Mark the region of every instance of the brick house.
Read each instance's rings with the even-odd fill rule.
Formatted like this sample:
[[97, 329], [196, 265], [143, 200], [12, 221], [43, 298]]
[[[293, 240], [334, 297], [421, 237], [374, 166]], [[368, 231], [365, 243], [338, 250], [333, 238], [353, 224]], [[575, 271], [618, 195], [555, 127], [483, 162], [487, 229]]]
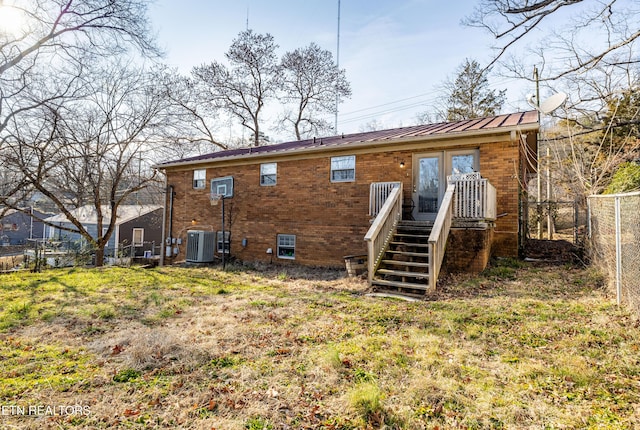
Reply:
[[[519, 249], [521, 192], [536, 165], [538, 117], [534, 111], [477, 119], [310, 139], [273, 145], [229, 150], [163, 163], [155, 166], [165, 172], [167, 189], [164, 232], [164, 264], [182, 261], [213, 261], [224, 254], [240, 260], [337, 267], [344, 267], [344, 256], [368, 254], [369, 282], [381, 288], [424, 290], [434, 286], [441, 264], [449, 270], [483, 270], [490, 255], [517, 257]], [[224, 195], [225, 236], [222, 235], [222, 204], [211, 206], [211, 193]]]

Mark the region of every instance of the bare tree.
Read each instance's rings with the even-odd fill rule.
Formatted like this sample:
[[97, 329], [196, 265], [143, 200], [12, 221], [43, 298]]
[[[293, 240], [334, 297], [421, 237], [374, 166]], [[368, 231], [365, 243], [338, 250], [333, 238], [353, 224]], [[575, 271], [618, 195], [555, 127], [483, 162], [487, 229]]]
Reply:
[[[629, 0], [593, 1], [575, 0], [481, 0], [473, 13], [463, 22], [468, 25], [483, 28], [496, 38], [495, 55], [487, 68], [499, 63], [504, 75], [532, 82], [536, 80], [550, 92], [559, 87], [572, 95], [567, 108], [580, 113], [576, 118], [585, 116], [606, 109], [606, 99], [622, 88], [629, 88], [634, 78], [632, 70], [640, 63], [636, 42], [640, 36], [640, 12], [635, 1]], [[539, 66], [539, 73], [535, 78], [532, 72], [534, 64]]]
[[359, 132], [368, 132], [382, 130], [385, 128], [385, 125], [377, 119], [374, 118], [363, 125], [360, 125], [359, 130]]
[[4, 31], [0, 33], [0, 133], [14, 117], [21, 115], [32, 109], [36, 109], [74, 94], [77, 78], [84, 73], [84, 65], [91, 56], [112, 56], [124, 53], [129, 47], [136, 46], [144, 55], [156, 57], [159, 53], [150, 34], [146, 13], [148, 0], [85, 0], [81, 1], [67, 0], [26, 0], [12, 5], [0, 3], [0, 8], [11, 8], [15, 13], [13, 18], [22, 24], [15, 32]]
[[[19, 124], [23, 128], [34, 121], [33, 112], [40, 113], [69, 99], [75, 99], [82, 91], [82, 76], [87, 72], [87, 66], [96, 58], [117, 56], [134, 47], [145, 56], [156, 57], [159, 53], [150, 34], [146, 16], [147, 0], [125, 0], [116, 2], [107, 0], [87, 0], [82, 2], [70, 0], [26, 0], [21, 2], [0, 3], [0, 13], [11, 12], [16, 28], [0, 32], [0, 150], [7, 142], [16, 140], [7, 129], [11, 124]], [[15, 201], [15, 195], [19, 193], [21, 180], [14, 167], [9, 165], [7, 159], [2, 159], [2, 193], [0, 197], [0, 207], [6, 202]]]
[[298, 140], [311, 135], [333, 130], [331, 123], [321, 116], [325, 114], [334, 114], [337, 108], [336, 102], [340, 102], [351, 95], [351, 89], [344, 70], [340, 70], [334, 61], [330, 51], [321, 49], [318, 45], [312, 42], [309, 46], [297, 49], [284, 55], [281, 63], [283, 78], [281, 89], [282, 93], [281, 100], [293, 104], [294, 108], [286, 113], [282, 122], [291, 124]]
[[638, 58], [628, 58], [626, 54], [619, 55], [634, 43], [640, 36], [639, 20], [640, 12], [635, 1], [616, 0], [589, 2], [582, 0], [481, 0], [473, 14], [464, 21], [467, 25], [484, 28], [498, 40], [497, 52], [493, 62], [497, 61], [509, 50], [522, 43], [533, 31], [563, 12], [569, 12], [570, 16], [562, 16], [562, 30], [551, 34], [553, 40], [546, 46], [563, 49], [568, 54], [560, 69], [549, 75], [548, 79], [556, 79], [569, 74], [588, 71], [600, 65], [626, 65], [638, 63]]
[[167, 104], [160, 121], [162, 138], [164, 142], [159, 142], [159, 149], [162, 149], [165, 160], [173, 157], [179, 158], [211, 152], [216, 149], [228, 149], [228, 144], [221, 141], [216, 135], [221, 123], [219, 116], [220, 109], [217, 105], [210, 103], [203, 97], [193, 79], [182, 76], [175, 70], [161, 69], [156, 72], [158, 85], [157, 90], [160, 96], [165, 97]]
[[600, 193], [609, 186], [616, 170], [624, 163], [635, 162], [640, 158], [640, 134], [639, 130], [640, 120], [640, 91], [637, 85], [607, 99], [607, 111], [602, 117], [594, 115], [560, 121], [558, 125], [542, 135], [553, 152], [555, 165], [554, 172], [562, 186], [569, 189], [574, 195], [583, 196]]
[[[48, 104], [30, 112], [28, 123], [12, 121], [5, 130], [8, 134], [2, 151], [5, 165], [16, 179], [14, 197], [4, 200], [8, 206], [21, 210], [20, 200], [36, 191], [49, 198], [73, 226], [61, 228], [81, 235], [96, 251], [96, 265], [102, 265], [105, 247], [114, 229], [119, 207], [132, 195], [155, 181], [156, 173], [151, 169], [141, 168], [141, 153], [149, 149], [149, 142], [153, 141], [155, 122], [159, 112], [165, 107], [166, 101], [154, 91], [155, 82], [149, 75], [138, 70], [130, 70], [110, 64], [82, 77], [83, 97], [74, 100], [68, 99], [56, 105]], [[97, 218], [97, 233], [90, 232], [72, 210], [87, 204], [94, 208]]]
[[[563, 109], [558, 109], [553, 116], [560, 120], [554, 128], [545, 130], [544, 136], [555, 155], [555, 178], [565, 177], [561, 186], [571, 189], [578, 196], [601, 192], [607, 185], [618, 166], [624, 162], [638, 157], [638, 136], [633, 132], [639, 109], [632, 102], [638, 90], [638, 66], [640, 59], [637, 44], [640, 37], [640, 10], [634, 0], [585, 1], [581, 0], [481, 0], [474, 12], [464, 23], [483, 28], [496, 38], [496, 52], [490, 65], [499, 65], [504, 75], [530, 81], [533, 85], [538, 84], [547, 92], [556, 92], [558, 88], [570, 95]], [[534, 65], [539, 66], [539, 73], [533, 74]]]
[[271, 34], [256, 34], [251, 30], [247, 30], [240, 33], [233, 42], [229, 50], [225, 55], [230, 64], [230, 69], [220, 63], [215, 61], [208, 65], [202, 65], [193, 69], [192, 74], [202, 90], [203, 94], [207, 94], [207, 101], [210, 105], [223, 108], [239, 120], [242, 126], [250, 130], [253, 136], [253, 144], [258, 147], [261, 143], [261, 114], [266, 102], [275, 96], [278, 86], [278, 78], [279, 66], [276, 54], [277, 47]]

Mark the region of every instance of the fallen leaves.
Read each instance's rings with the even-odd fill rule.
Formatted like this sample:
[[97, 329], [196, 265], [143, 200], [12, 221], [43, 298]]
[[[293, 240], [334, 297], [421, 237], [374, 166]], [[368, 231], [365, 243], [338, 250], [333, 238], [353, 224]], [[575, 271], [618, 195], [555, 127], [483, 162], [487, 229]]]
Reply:
[[124, 413], [122, 414], [126, 417], [130, 417], [139, 415], [141, 413], [140, 409], [125, 409]]

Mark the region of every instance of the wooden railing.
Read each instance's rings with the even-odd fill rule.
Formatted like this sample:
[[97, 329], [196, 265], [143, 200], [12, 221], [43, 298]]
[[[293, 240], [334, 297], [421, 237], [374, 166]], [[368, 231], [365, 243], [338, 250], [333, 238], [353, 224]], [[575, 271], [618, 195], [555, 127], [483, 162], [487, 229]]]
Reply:
[[369, 216], [376, 217], [380, 211], [391, 191], [396, 187], [400, 185], [400, 182], [376, 182], [370, 184], [369, 205]]
[[428, 240], [429, 244], [429, 288], [435, 291], [436, 284], [444, 255], [448, 236], [450, 231], [453, 214], [453, 198], [456, 188], [455, 184], [449, 184], [445, 193]]
[[457, 186], [453, 198], [453, 217], [457, 218], [473, 220], [496, 220], [496, 188], [486, 179], [480, 178], [480, 174], [468, 174], [464, 175], [453, 175], [448, 177], [448, 183]]
[[393, 235], [394, 230], [398, 222], [402, 216], [402, 202], [403, 190], [402, 183], [397, 183], [396, 187], [392, 188], [386, 200], [380, 210], [364, 238], [367, 243], [368, 253], [368, 279], [370, 284], [384, 254], [387, 245]]

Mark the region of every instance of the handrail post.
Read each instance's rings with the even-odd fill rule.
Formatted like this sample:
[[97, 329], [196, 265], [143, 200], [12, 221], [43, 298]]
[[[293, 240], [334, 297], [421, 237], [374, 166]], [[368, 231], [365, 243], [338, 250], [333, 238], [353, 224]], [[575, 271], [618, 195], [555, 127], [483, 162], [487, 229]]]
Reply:
[[375, 268], [375, 262], [373, 257], [375, 252], [374, 247], [374, 242], [370, 240], [371, 241], [367, 241], [368, 247], [367, 251], [368, 273], [367, 272], [368, 279], [368, 285], [370, 286], [372, 285], [373, 275]]
[[372, 284], [373, 276], [381, 260], [383, 253], [398, 222], [402, 216], [402, 205], [403, 187], [401, 181], [394, 184], [385, 201], [364, 238], [367, 243], [368, 281], [370, 286]]
[[451, 221], [453, 216], [453, 199], [456, 189], [456, 185], [450, 182], [445, 193], [432, 230], [428, 240], [429, 246], [429, 289], [435, 290], [437, 280], [443, 259], [446, 246], [446, 242], [448, 237], [451, 225]]

